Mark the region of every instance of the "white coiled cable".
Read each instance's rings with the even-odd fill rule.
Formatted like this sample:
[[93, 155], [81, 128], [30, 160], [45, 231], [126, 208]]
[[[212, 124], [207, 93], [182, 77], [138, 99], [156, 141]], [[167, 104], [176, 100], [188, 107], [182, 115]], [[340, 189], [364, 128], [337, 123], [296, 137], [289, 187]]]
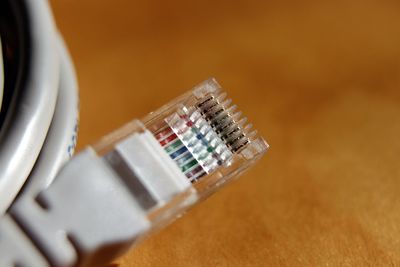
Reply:
[[[29, 52], [26, 69], [26, 74], [20, 82], [16, 84], [20, 90], [13, 98], [0, 132], [0, 214], [4, 213], [24, 186], [23, 192], [33, 196], [48, 186], [61, 166], [65, 163], [72, 154], [76, 143], [76, 138], [78, 118], [78, 97], [76, 80], [72, 64], [67, 51], [56, 29], [47, 0], [18, 0], [9, 2], [15, 12], [21, 12], [16, 14], [17, 23], [24, 24], [28, 29], [25, 39], [29, 44]], [[7, 69], [4, 69], [4, 81], [7, 81]], [[3, 89], [3, 79], [0, 75], [0, 88]], [[0, 70], [2, 74], [3, 62]]]

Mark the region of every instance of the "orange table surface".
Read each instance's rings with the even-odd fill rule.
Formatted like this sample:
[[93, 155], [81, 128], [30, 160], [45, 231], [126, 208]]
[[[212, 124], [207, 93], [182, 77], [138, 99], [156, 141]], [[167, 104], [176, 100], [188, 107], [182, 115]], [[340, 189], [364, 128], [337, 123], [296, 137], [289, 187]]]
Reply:
[[79, 148], [95, 142], [102, 136], [134, 118], [140, 118], [210, 76], [216, 77], [242, 111], [271, 145], [271, 149], [257, 165], [238, 180], [197, 206], [181, 219], [149, 239], [117, 261], [121, 267], [136, 266], [385, 266], [400, 265], [400, 7], [397, 1], [354, 0], [262, 1], [153, 1], [121, 0], [105, 1], [51, 0], [56, 20], [73, 56], [80, 84], [81, 116]]

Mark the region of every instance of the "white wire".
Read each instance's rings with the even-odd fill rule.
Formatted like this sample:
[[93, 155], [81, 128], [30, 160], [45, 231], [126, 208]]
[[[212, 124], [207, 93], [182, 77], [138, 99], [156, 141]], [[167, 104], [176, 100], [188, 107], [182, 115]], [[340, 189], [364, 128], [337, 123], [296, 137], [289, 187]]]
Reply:
[[57, 97], [59, 69], [59, 61], [56, 43], [56, 33], [54, 24], [48, 4], [47, 0], [25, 0], [26, 8], [29, 15], [28, 22], [31, 37], [30, 50], [31, 54], [30, 61], [30, 72], [27, 78], [25, 87], [18, 99], [12, 116], [6, 118], [5, 127], [3, 126], [0, 142], [0, 215], [7, 209], [19, 191], [32, 169], [42, 147], [53, 116]]
[[73, 66], [69, 54], [61, 36], [58, 37], [58, 49], [61, 61], [60, 77], [59, 90], [56, 107], [53, 119], [43, 147], [32, 171], [23, 190], [24, 195], [30, 194], [33, 198], [41, 191], [49, 186], [52, 181], [63, 164], [71, 157], [76, 144], [76, 140], [79, 114], [78, 109], [78, 88]]

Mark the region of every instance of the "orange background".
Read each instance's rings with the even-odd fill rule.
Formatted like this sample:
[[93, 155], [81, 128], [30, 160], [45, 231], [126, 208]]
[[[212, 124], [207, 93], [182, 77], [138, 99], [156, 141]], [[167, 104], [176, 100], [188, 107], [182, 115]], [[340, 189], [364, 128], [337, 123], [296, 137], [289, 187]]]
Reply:
[[240, 179], [196, 207], [183, 218], [148, 240], [119, 260], [120, 266], [384, 266], [400, 264], [400, 53], [400, 4], [396, 1], [361, 0], [251, 1], [152, 1], [121, 0], [105, 1], [51, 0], [56, 19], [73, 55], [79, 79], [81, 100], [81, 120], [79, 148], [89, 144], [133, 118], [141, 117], [210, 76], [215, 76], [259, 131], [271, 143], [271, 149], [260, 163]]

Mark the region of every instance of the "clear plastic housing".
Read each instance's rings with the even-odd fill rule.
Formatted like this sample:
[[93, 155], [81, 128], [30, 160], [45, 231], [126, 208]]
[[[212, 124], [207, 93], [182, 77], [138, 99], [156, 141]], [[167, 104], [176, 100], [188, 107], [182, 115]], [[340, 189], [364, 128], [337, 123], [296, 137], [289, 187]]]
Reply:
[[246, 119], [241, 116], [241, 112], [236, 112], [236, 106], [232, 104], [215, 79], [209, 79], [196, 86], [191, 90], [146, 116], [141, 120], [135, 120], [127, 124], [120, 129], [103, 138], [100, 142], [92, 146], [101, 157], [114, 150], [116, 145], [135, 133], [151, 132], [158, 143], [176, 164], [191, 183], [190, 188], [176, 194], [161, 205], [149, 210], [149, 218], [154, 222], [160, 222], [164, 223], [174, 218], [188, 207], [200, 199], [206, 197], [217, 190], [221, 186], [237, 177], [255, 163], [268, 150], [268, 145], [263, 138], [259, 136]]

